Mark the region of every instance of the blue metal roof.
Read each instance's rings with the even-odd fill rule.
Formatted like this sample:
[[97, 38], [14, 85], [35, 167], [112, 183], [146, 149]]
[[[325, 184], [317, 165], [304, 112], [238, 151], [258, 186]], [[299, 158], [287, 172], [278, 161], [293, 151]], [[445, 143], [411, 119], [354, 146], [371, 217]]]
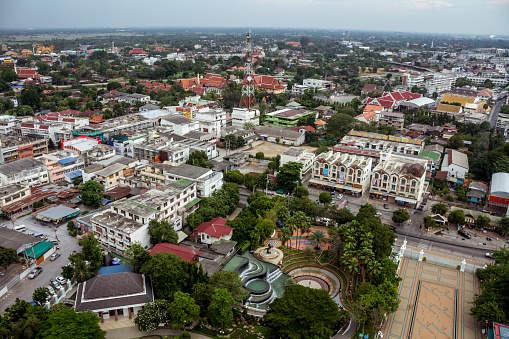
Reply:
[[98, 273], [98, 275], [103, 275], [119, 273], [126, 272], [134, 272], [131, 266], [132, 265], [115, 265], [113, 266], [107, 266], [99, 268]]
[[70, 173], [69, 173], [64, 176], [66, 176], [71, 179], [77, 178], [78, 177], [82, 177], [82, 171], [75, 171]]
[[59, 160], [58, 161], [60, 164], [65, 165], [69, 163], [77, 161], [77, 159], [72, 157], [68, 157], [70, 158], [67, 158]]

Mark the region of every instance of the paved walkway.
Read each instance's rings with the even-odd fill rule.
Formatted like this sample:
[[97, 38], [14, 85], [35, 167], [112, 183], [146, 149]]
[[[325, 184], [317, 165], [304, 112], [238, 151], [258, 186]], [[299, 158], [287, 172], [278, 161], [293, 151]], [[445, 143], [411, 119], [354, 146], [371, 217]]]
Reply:
[[[126, 327], [108, 330], [107, 331], [106, 338], [111, 339], [120, 339], [139, 338], [143, 336], [152, 335], [156, 334], [159, 335], [182, 335], [183, 331], [168, 329], [156, 330], [152, 331], [140, 332], [136, 326], [129, 326], [131, 327]], [[204, 339], [209, 339], [211, 338], [204, 335], [188, 332], [191, 336], [191, 338]]]

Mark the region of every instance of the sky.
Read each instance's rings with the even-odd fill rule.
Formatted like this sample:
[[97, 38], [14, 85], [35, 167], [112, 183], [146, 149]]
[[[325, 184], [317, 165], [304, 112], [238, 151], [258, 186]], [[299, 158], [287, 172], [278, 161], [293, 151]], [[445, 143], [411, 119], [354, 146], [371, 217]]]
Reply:
[[260, 27], [303, 28], [351, 30], [447, 33], [463, 33], [481, 35], [509, 35], [509, 0], [189, 0], [185, 1], [177, 0], [116, 0], [17, 0], [3, 2], [0, 15], [0, 29], [13, 28], [89, 28], [112, 27], [222, 27], [255, 28]]

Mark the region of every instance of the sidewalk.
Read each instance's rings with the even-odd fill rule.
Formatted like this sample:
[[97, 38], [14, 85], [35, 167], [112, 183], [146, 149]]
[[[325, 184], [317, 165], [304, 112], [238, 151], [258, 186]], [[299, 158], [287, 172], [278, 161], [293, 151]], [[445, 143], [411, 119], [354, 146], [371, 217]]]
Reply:
[[[165, 329], [150, 331], [142, 332], [138, 330], [137, 326], [130, 326], [126, 327], [108, 330], [105, 338], [112, 339], [120, 339], [139, 338], [143, 336], [154, 335], [174, 335], [172, 336], [181, 335], [183, 331], [169, 329]], [[203, 339], [207, 339], [211, 338], [204, 335], [188, 332], [191, 336], [191, 338]]]

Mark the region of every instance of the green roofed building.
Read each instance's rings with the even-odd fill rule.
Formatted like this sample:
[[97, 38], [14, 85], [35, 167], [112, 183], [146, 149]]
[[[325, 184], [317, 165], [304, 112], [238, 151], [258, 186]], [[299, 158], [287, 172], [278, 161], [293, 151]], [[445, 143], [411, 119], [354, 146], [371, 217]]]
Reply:
[[23, 255], [31, 258], [38, 259], [41, 257], [54, 246], [54, 243], [45, 241], [43, 241], [36, 244], [32, 247], [22, 252]]
[[441, 154], [437, 152], [431, 151], [422, 151], [418, 154], [421, 156], [426, 157], [432, 159], [431, 168], [431, 172], [434, 173], [439, 165], [441, 161]]
[[[298, 110], [287, 108], [279, 110], [274, 112], [266, 114], [266, 120], [269, 125], [287, 127], [296, 127], [300, 126], [299, 122], [301, 118], [305, 119], [309, 117], [314, 119], [316, 114], [312, 111], [304, 110]], [[306, 123], [301, 124], [306, 126]]]

